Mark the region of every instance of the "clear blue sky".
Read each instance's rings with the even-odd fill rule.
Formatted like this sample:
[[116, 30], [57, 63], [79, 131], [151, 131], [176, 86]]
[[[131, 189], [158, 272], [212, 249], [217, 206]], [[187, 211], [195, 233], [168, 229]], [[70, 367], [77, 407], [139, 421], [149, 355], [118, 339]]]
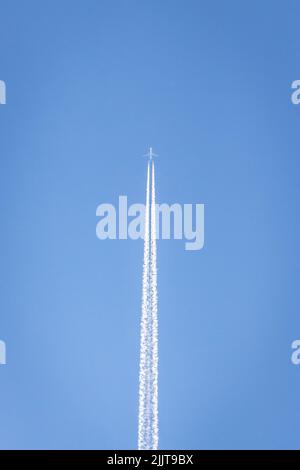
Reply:
[[158, 202], [205, 203], [205, 248], [199, 252], [186, 252], [182, 241], [158, 242], [160, 354], [159, 396], [161, 449], [299, 448], [299, 411], [300, 367], [291, 365], [291, 341], [300, 338], [299, 242], [299, 144], [300, 108], [291, 104], [291, 83], [299, 77], [299, 1], [159, 1], [0, 1], [0, 79], [7, 81], [7, 104], [0, 107], [0, 170], [1, 256], [0, 339], [6, 340], [8, 365], [0, 367], [0, 448], [135, 448], [137, 440], [137, 409], [139, 328], [143, 242], [139, 241], [101, 241], [96, 238], [96, 206], [102, 202], [117, 202], [118, 194], [127, 194], [130, 202], [144, 202], [146, 163], [141, 156], [150, 144], [160, 155], [156, 168]]

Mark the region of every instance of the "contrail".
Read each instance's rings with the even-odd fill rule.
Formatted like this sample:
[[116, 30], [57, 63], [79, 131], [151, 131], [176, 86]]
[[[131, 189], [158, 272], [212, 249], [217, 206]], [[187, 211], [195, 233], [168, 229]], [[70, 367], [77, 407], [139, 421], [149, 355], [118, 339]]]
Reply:
[[151, 265], [151, 272], [150, 276], [151, 282], [151, 301], [152, 323], [152, 379], [152, 388], [151, 392], [152, 406], [152, 432], [151, 436], [152, 440], [152, 449], [158, 449], [158, 328], [157, 305], [157, 270], [156, 247], [156, 216], [155, 193], [155, 172], [154, 161], [152, 161], [152, 187], [151, 210]]
[[139, 416], [138, 439], [138, 448], [142, 450], [147, 449], [154, 450], [158, 448], [158, 331], [157, 308], [157, 278], [156, 255], [156, 233], [155, 184], [154, 163], [152, 159], [148, 162], [147, 175], [146, 200], [145, 221], [144, 248], [143, 277], [142, 302], [141, 331], [140, 358], [139, 393]]
[[141, 334], [140, 343], [140, 364], [139, 387], [139, 416], [138, 439], [138, 449], [144, 449], [147, 444], [146, 439], [148, 423], [149, 419], [147, 405], [147, 400], [148, 396], [147, 389], [148, 367], [148, 346], [149, 312], [149, 224], [150, 182], [150, 164], [148, 161], [147, 176], [146, 197], [145, 218], [144, 241], [143, 279], [142, 298]]

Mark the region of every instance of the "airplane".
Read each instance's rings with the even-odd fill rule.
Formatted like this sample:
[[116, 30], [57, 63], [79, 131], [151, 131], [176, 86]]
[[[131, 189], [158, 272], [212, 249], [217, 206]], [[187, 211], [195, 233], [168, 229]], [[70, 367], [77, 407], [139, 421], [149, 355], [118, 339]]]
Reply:
[[150, 162], [153, 158], [154, 157], [158, 157], [158, 155], [154, 153], [153, 154], [152, 147], [150, 147], [149, 150], [150, 151], [146, 154], [142, 156], [150, 157], [149, 158]]

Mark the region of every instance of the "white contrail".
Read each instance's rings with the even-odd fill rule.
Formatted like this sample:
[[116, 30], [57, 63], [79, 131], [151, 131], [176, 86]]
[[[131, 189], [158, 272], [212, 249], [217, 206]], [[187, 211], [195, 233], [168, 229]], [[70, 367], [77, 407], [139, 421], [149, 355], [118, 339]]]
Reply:
[[152, 342], [152, 360], [151, 364], [152, 386], [151, 394], [152, 406], [151, 413], [152, 411], [152, 449], [154, 450], [158, 449], [158, 328], [157, 305], [157, 270], [156, 247], [156, 216], [155, 193], [155, 174], [154, 161], [152, 161], [152, 186], [151, 209], [151, 249], [150, 270], [151, 296], [152, 336], [151, 338]]
[[142, 296], [141, 336], [140, 341], [140, 364], [139, 387], [139, 415], [138, 438], [138, 449], [144, 449], [147, 444], [146, 438], [147, 430], [149, 426], [149, 412], [147, 404], [148, 394], [147, 386], [148, 372], [148, 361], [149, 357], [148, 344], [149, 316], [149, 220], [150, 190], [150, 164], [148, 161], [147, 177], [146, 200], [144, 239], [143, 281]]
[[156, 227], [155, 186], [154, 161], [148, 162], [147, 177], [145, 223], [143, 277], [142, 302], [141, 333], [140, 358], [139, 399], [139, 412], [138, 449], [149, 449], [154, 450], [158, 448], [158, 331], [157, 308], [157, 279], [156, 256]]

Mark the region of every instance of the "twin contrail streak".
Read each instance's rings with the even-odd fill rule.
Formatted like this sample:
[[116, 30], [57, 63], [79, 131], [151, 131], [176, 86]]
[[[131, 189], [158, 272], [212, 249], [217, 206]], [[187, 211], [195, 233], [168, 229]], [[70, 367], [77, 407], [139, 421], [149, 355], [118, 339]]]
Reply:
[[141, 331], [140, 359], [139, 394], [139, 416], [138, 439], [138, 449], [143, 450], [149, 449], [155, 451], [158, 447], [158, 328], [157, 305], [157, 277], [156, 244], [155, 172], [153, 159], [148, 162], [147, 175], [146, 198], [145, 223], [144, 246], [143, 277], [142, 302]]

